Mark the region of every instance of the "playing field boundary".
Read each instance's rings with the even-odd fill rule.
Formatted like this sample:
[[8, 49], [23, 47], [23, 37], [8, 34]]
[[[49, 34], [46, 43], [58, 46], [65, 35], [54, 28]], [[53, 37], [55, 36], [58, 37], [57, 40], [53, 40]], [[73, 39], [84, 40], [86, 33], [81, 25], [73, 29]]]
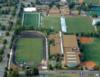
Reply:
[[25, 19], [25, 14], [36, 14], [40, 16], [37, 18], [36, 16], [36, 19], [38, 19], [39, 18], [38, 25], [36, 26], [40, 27], [41, 19], [41, 13], [31, 12], [26, 12], [28, 13], [24, 12], [22, 18], [22, 26], [24, 26], [24, 19], [25, 21], [24, 17]]
[[43, 40], [43, 44], [42, 47], [43, 45], [43, 50], [42, 59], [40, 60], [46, 60], [47, 57], [46, 56], [47, 53], [46, 52], [47, 48], [46, 50], [46, 39], [43, 35], [38, 32], [34, 31], [23, 31], [25, 32], [21, 32], [18, 36], [17, 35], [13, 45], [12, 50], [13, 48], [13, 55], [12, 62], [17, 65], [21, 64], [18, 62], [16, 62], [16, 43], [19, 39], [24, 38], [41, 38]]

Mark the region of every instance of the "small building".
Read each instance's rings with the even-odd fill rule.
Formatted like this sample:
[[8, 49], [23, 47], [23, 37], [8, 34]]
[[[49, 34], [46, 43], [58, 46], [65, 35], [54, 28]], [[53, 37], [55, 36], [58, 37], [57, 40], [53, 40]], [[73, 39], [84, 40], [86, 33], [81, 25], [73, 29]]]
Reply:
[[96, 25], [99, 21], [100, 23], [100, 18], [95, 18], [94, 20], [93, 18], [92, 25]]
[[24, 7], [24, 12], [33, 12], [37, 11], [37, 8], [35, 7], [26, 7], [25, 9]]

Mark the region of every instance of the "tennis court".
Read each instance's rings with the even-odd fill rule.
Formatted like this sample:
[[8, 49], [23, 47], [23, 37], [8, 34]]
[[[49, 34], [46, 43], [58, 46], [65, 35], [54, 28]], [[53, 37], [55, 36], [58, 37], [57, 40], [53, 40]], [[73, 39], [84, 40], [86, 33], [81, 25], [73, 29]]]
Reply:
[[39, 27], [41, 22], [41, 14], [39, 13], [30, 13], [26, 12], [28, 13], [25, 12], [23, 15], [22, 21], [22, 25], [26, 27]]

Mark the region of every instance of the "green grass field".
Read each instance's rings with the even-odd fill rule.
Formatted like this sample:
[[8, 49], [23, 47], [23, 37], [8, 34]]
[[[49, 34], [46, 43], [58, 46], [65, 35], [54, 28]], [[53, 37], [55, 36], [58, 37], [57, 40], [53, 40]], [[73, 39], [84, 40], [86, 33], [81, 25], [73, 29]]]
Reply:
[[50, 29], [49, 28], [53, 29], [52, 28], [56, 31], [59, 31], [60, 29], [60, 17], [58, 16], [46, 16], [45, 18], [44, 16], [42, 23], [42, 27]]
[[94, 32], [94, 28], [93, 28], [91, 19], [89, 17], [81, 16], [75, 16], [71, 17], [73, 16], [69, 16], [67, 17], [66, 18], [66, 23], [68, 26], [68, 33], [81, 33], [79, 32], [87, 33]]
[[20, 39], [19, 39], [17, 43], [16, 54], [16, 62], [22, 63], [23, 62], [30, 63], [34, 65], [35, 65], [39, 64], [43, 56], [43, 43], [42, 39], [36, 38], [22, 38]]
[[40, 22], [41, 18], [40, 13], [24, 13], [23, 16], [22, 21], [22, 25], [27, 27], [34, 26], [32, 27], [36, 27], [40, 26]]
[[83, 48], [84, 46], [83, 50], [85, 61], [93, 61], [97, 63], [97, 65], [100, 65], [100, 39], [99, 38], [95, 38], [94, 40], [95, 41], [89, 44], [83, 44]]

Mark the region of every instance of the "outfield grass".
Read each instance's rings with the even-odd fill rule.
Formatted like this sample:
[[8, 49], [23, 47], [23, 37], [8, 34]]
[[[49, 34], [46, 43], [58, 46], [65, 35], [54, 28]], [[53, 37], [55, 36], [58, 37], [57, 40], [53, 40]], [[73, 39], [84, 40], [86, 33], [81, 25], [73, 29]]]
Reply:
[[28, 26], [38, 27], [40, 25], [40, 21], [41, 17], [40, 19], [40, 13], [24, 13], [23, 16], [22, 22], [23, 26], [30, 27]]
[[58, 16], [46, 16], [45, 18], [44, 16], [42, 23], [42, 27], [49, 29], [51, 28], [52, 30], [52, 27], [55, 31], [59, 31], [60, 29], [60, 17]]
[[17, 43], [16, 54], [16, 62], [23, 63], [21, 62], [32, 63], [34, 65], [35, 65], [39, 64], [41, 60], [43, 55], [42, 56], [43, 52], [43, 46], [42, 48], [43, 44], [43, 43], [42, 39], [36, 38], [22, 38], [20, 39], [19, 39]]
[[84, 46], [83, 50], [85, 61], [93, 61], [97, 63], [97, 65], [100, 65], [100, 39], [99, 38], [95, 38], [94, 40], [95, 41], [89, 44], [83, 44], [83, 48]]
[[92, 25], [92, 22], [89, 17], [81, 16], [73, 16], [75, 17], [71, 16], [67, 16], [69, 17], [66, 17], [66, 23], [68, 26], [68, 33], [81, 33], [79, 32], [87, 33], [94, 32], [94, 29]]

